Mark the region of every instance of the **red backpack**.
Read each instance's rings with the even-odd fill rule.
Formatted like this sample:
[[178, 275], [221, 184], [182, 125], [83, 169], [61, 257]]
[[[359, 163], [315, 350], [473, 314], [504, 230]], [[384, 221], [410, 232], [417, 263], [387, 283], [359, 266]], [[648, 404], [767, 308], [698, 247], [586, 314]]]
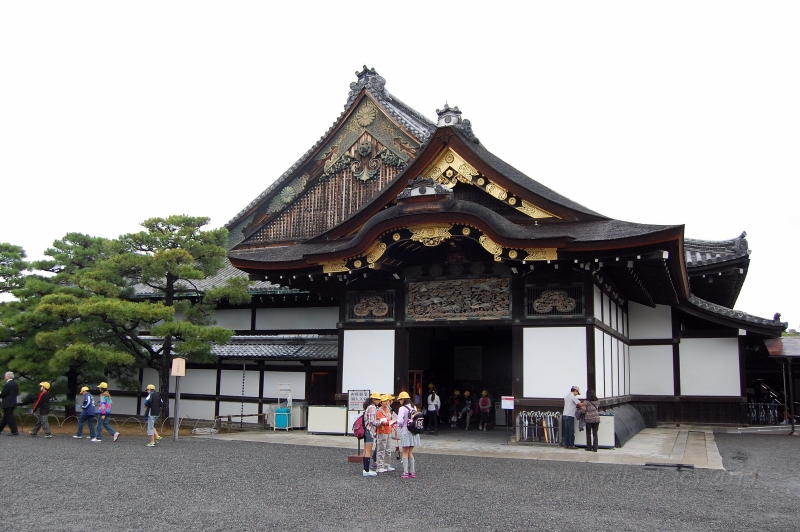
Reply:
[[363, 413], [357, 417], [353, 424], [352, 429], [353, 435], [359, 439], [363, 439], [365, 435], [364, 415]]

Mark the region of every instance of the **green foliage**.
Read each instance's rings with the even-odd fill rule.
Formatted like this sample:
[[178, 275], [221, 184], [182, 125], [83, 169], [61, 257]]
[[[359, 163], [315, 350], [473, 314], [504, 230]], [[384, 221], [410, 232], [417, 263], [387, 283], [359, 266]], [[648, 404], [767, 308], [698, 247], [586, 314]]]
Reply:
[[29, 270], [30, 266], [25, 260], [26, 254], [23, 248], [7, 243], [0, 243], [0, 293], [6, 292], [10, 292], [23, 284], [23, 272]]

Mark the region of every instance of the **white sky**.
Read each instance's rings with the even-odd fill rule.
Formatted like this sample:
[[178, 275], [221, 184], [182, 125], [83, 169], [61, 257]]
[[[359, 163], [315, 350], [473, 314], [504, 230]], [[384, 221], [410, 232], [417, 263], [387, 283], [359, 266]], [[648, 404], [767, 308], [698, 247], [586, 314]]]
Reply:
[[23, 246], [34, 259], [55, 239], [73, 231], [111, 238], [135, 230], [144, 218], [181, 213], [210, 216], [214, 227], [224, 225], [314, 144], [341, 112], [356, 71], [365, 63], [387, 79], [387, 90], [433, 120], [445, 102], [459, 106], [486, 148], [544, 185], [609, 217], [642, 223], [685, 224], [688, 238], [730, 239], [747, 230], [752, 255], [751, 269], [736, 308], [768, 319], [779, 310], [792, 329], [800, 327], [800, 301], [795, 269], [800, 261], [798, 195], [800, 128], [800, 3], [796, 2], [690, 2], [406, 2], [400, 3], [280, 2], [2, 2], [0, 12], [0, 240]]

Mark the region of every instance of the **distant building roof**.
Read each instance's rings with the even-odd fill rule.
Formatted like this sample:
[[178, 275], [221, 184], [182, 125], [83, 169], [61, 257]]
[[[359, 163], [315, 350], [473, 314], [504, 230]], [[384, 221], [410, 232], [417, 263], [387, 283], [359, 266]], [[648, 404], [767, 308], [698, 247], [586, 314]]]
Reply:
[[[213, 345], [211, 351], [213, 355], [223, 358], [258, 359], [265, 359], [286, 361], [305, 360], [338, 360], [338, 337], [331, 335], [325, 335], [303, 334], [302, 335], [244, 336], [233, 336], [230, 343], [222, 345]], [[152, 342], [154, 348], [160, 348], [159, 337], [144, 337]]]
[[800, 357], [800, 336], [789, 336], [765, 340], [765, 344], [769, 352], [770, 356], [781, 357]]
[[739, 237], [730, 240], [716, 241], [697, 240], [688, 238], [684, 240], [684, 245], [686, 264], [687, 268], [695, 268], [709, 265], [722, 263], [749, 257], [750, 252], [744, 231]]

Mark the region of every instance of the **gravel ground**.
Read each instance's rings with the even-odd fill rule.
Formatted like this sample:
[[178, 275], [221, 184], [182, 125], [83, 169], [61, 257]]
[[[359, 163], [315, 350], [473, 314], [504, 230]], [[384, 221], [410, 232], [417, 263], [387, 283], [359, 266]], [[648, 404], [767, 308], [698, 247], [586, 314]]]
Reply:
[[1, 490], [3, 528], [10, 530], [86, 531], [101, 528], [116, 530], [202, 530], [207, 531], [316, 530], [557, 530], [594, 528], [612, 530], [753, 530], [793, 529], [800, 504], [797, 471], [800, 437], [717, 435], [727, 471], [662, 471], [630, 466], [430, 455], [417, 456], [418, 479], [402, 480], [397, 472], [363, 479], [359, 465], [346, 463], [349, 450], [184, 438], [176, 443], [167, 438], [156, 448], [144, 447], [145, 438], [122, 437], [117, 443], [97, 443], [60, 436], [49, 439], [1, 434], [0, 447], [7, 468]]

